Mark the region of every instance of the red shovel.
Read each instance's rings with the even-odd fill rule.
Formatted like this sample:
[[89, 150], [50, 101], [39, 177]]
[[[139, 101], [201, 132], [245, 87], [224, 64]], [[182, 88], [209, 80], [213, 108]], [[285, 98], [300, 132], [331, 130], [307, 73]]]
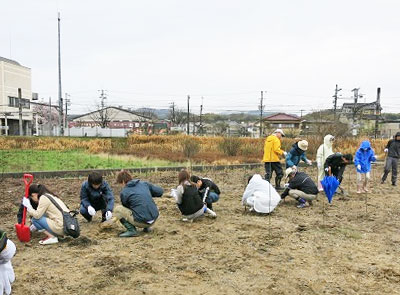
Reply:
[[[22, 242], [29, 242], [30, 240], [30, 229], [29, 227], [25, 225], [26, 217], [26, 211], [27, 211], [26, 207], [24, 207], [23, 214], [22, 222], [17, 224], [15, 224], [16, 231], [18, 239]], [[23, 179], [23, 180], [25, 184], [25, 197], [28, 198], [29, 194], [29, 187], [33, 180], [33, 175], [29, 174], [24, 174]]]

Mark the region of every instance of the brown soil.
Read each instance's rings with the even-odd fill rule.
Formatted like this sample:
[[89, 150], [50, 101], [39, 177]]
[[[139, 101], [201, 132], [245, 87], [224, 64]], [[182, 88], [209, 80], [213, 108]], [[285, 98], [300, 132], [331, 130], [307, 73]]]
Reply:
[[[246, 181], [246, 176], [256, 171], [220, 171], [207, 173], [220, 187], [223, 193], [219, 202], [213, 206], [219, 217], [215, 220], [205, 218], [191, 224], [180, 221], [180, 215], [172, 198], [164, 197], [156, 200], [161, 215], [154, 227], [154, 231], [136, 238], [123, 239], [116, 236], [123, 229], [119, 224], [105, 230], [99, 227], [101, 217], [98, 213], [90, 225], [79, 216], [82, 232], [79, 239], [65, 238], [55, 245], [43, 246], [38, 244], [42, 234], [34, 232], [31, 242], [25, 244], [18, 242], [14, 229], [15, 217], [24, 188], [21, 179], [5, 179], [1, 180], [2, 200], [0, 205], [1, 227], [8, 231], [10, 238], [17, 244], [17, 253], [13, 260], [16, 278], [12, 294], [241, 294], [400, 294], [400, 193], [388, 184], [378, 184], [378, 171], [373, 173], [372, 189], [369, 194], [356, 195], [354, 170], [349, 166], [343, 185], [350, 192], [348, 196], [335, 196], [332, 205], [328, 205], [325, 197], [322, 193], [312, 207], [298, 209], [294, 200], [287, 199], [270, 215], [259, 215], [245, 212], [240, 202]], [[81, 179], [35, 179], [47, 185], [55, 192], [73, 209], [78, 208]], [[167, 195], [176, 182], [176, 172], [163, 172], [138, 176], [142, 179], [159, 184], [165, 189]], [[112, 184], [118, 204], [120, 189], [111, 176], [108, 181]], [[315, 170], [308, 169], [311, 174], [315, 176]]]

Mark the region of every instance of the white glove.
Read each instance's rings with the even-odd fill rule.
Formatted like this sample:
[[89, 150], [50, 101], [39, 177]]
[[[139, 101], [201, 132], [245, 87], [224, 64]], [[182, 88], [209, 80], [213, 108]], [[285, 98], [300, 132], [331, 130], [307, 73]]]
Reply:
[[328, 172], [329, 172], [329, 168], [325, 168], [325, 171]]
[[96, 210], [91, 206], [88, 206], [88, 210], [87, 208], [89, 215], [94, 216], [96, 214]]
[[31, 224], [30, 227], [30, 232], [34, 232], [38, 230], [37, 229], [34, 225], [35, 224]]
[[361, 170], [361, 165], [359, 163], [357, 166], [357, 170]]
[[175, 189], [171, 189], [171, 191], [170, 195], [176, 200], [178, 199], [177, 192], [177, 190]]
[[288, 156], [287, 155], [287, 152], [285, 150], [283, 153], [284, 157]]
[[323, 167], [321, 163], [317, 163], [317, 166], [320, 171]]
[[29, 198], [24, 197], [22, 201], [23, 206], [25, 206], [28, 210], [30, 209], [32, 210], [33, 208], [29, 199]]
[[112, 217], [112, 212], [111, 211], [107, 211], [105, 215], [105, 217], [107, 221], [111, 219]]
[[388, 151], [387, 147], [386, 149], [385, 147], [384, 152], [387, 153]]
[[311, 160], [307, 160], [307, 164], [311, 166], [312, 165], [312, 161]]

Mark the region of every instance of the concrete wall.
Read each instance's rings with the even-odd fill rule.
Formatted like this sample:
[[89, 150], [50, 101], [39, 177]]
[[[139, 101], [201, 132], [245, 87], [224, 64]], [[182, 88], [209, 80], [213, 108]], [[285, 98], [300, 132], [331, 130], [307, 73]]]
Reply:
[[80, 136], [95, 137], [126, 137], [127, 132], [132, 129], [118, 129], [102, 128], [98, 126], [94, 127], [74, 127], [66, 129], [64, 133], [65, 136], [75, 136], [82, 137]]

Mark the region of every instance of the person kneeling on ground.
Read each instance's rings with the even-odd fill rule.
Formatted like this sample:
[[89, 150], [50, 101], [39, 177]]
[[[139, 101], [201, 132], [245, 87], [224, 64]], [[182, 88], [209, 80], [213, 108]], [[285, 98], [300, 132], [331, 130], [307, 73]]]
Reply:
[[15, 276], [11, 260], [15, 254], [16, 250], [16, 246], [12, 241], [8, 239], [6, 233], [0, 229], [0, 294], [5, 294], [7, 295], [11, 294], [11, 284], [15, 281]]
[[191, 182], [195, 183], [201, 195], [205, 195], [203, 194], [205, 193], [207, 188], [209, 188], [209, 190], [206, 198], [205, 201], [207, 205], [207, 208], [213, 210], [212, 203], [216, 203], [219, 199], [220, 191], [218, 187], [211, 179], [207, 178], [201, 178], [197, 176], [193, 175], [192, 175], [190, 179]]
[[297, 208], [302, 208], [306, 206], [306, 201], [310, 205], [312, 205], [312, 201], [316, 198], [318, 193], [318, 189], [316, 185], [312, 180], [310, 176], [303, 172], [298, 172], [292, 168], [286, 168], [286, 179], [289, 178], [288, 186], [282, 194], [281, 197], [283, 199], [288, 195], [290, 196], [299, 202]]
[[49, 197], [53, 198], [56, 203], [61, 207], [64, 212], [69, 212], [68, 207], [54, 194], [47, 189], [45, 185], [39, 184], [31, 184], [29, 188], [29, 196], [33, 201], [38, 203], [36, 211], [31, 204], [29, 198], [23, 198], [23, 204], [27, 209], [28, 214], [32, 216], [32, 223], [36, 228], [37, 230], [42, 231], [46, 234], [45, 238], [39, 241], [39, 244], [44, 245], [59, 243], [57, 236], [64, 236], [63, 221], [63, 217], [61, 212], [51, 201]]
[[120, 194], [121, 204], [115, 207], [113, 221], [118, 219], [127, 230], [119, 235], [121, 237], [135, 237], [139, 235], [135, 227], [143, 228], [143, 232], [149, 232], [159, 216], [159, 211], [152, 197], [161, 197], [163, 194], [163, 189], [160, 187], [151, 183], [137, 179], [133, 179], [130, 173], [126, 171], [121, 171], [117, 176], [117, 183], [124, 186]]
[[114, 196], [112, 191], [110, 187], [106, 181], [104, 181], [101, 174], [97, 172], [91, 172], [88, 177], [88, 180], [83, 183], [81, 188], [80, 197], [81, 201], [80, 208], [80, 213], [89, 223], [98, 210], [102, 210], [102, 222], [111, 219], [114, 206]]
[[210, 217], [215, 218], [216, 214], [204, 204], [201, 196], [195, 183], [191, 182], [189, 173], [185, 170], [181, 170], [178, 175], [178, 182], [179, 184], [176, 190], [174, 190], [174, 196], [179, 209], [183, 216], [184, 216], [183, 221], [192, 221], [197, 218], [203, 216], [206, 212]]
[[280, 196], [272, 185], [267, 181], [263, 179], [261, 175], [256, 174], [248, 178], [248, 184], [242, 197], [242, 205], [250, 207], [250, 211], [254, 211], [258, 213], [268, 213], [272, 212], [281, 200]]

